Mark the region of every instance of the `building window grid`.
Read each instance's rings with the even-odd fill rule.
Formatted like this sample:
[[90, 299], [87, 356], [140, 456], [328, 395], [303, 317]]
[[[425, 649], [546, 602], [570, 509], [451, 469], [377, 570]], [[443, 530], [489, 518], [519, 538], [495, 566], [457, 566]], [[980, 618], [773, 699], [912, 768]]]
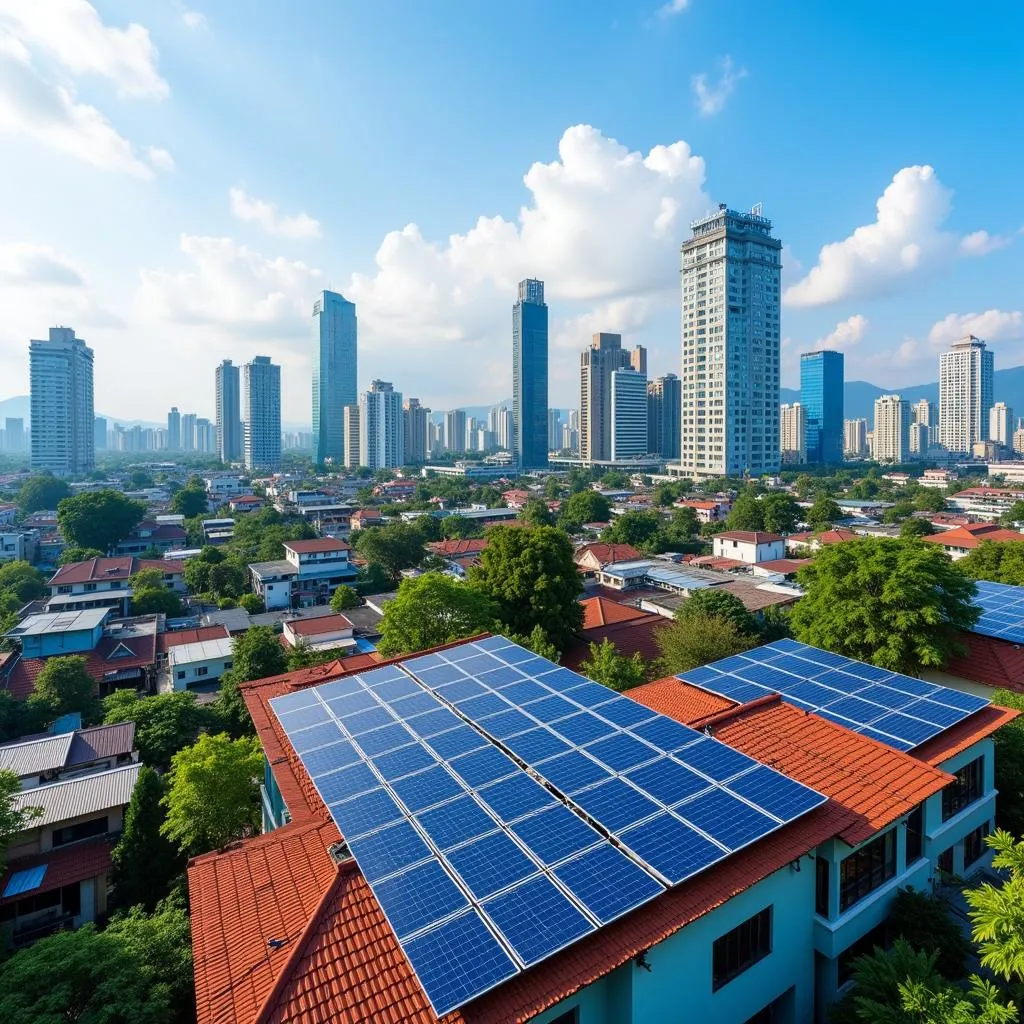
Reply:
[[896, 872], [896, 832], [891, 828], [843, 860], [840, 866], [840, 913], [845, 911], [895, 876]]
[[984, 793], [984, 756], [982, 755], [965, 765], [955, 773], [955, 780], [942, 790], [942, 821], [945, 822], [981, 798]]
[[772, 950], [772, 909], [770, 905], [715, 941], [713, 945], [712, 990], [717, 991], [770, 954]]

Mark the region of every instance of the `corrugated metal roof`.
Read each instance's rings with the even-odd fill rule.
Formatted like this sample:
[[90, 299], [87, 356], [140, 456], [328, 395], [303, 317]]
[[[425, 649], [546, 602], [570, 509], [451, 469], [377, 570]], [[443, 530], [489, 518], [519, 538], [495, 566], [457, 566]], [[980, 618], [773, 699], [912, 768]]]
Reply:
[[0, 769], [7, 770], [20, 777], [28, 776], [64, 767], [73, 741], [73, 733], [64, 734], [0, 746]]
[[171, 648], [168, 652], [169, 663], [174, 666], [204, 661], [221, 659], [231, 657], [233, 641], [230, 637], [214, 639], [198, 641], [179, 645]]
[[13, 798], [14, 808], [37, 807], [42, 808], [42, 816], [31, 821], [30, 828], [52, 825], [78, 817], [129, 804], [141, 765], [132, 765], [71, 780], [57, 782], [23, 791]]
[[134, 750], [135, 722], [125, 722], [85, 729], [76, 732], [66, 764], [69, 767], [94, 760], [128, 754]]

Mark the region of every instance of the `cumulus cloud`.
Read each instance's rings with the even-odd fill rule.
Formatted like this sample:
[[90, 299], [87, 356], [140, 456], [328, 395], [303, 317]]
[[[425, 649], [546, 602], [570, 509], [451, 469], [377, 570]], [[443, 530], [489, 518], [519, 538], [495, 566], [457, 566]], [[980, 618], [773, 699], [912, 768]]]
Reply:
[[79, 287], [85, 284], [84, 276], [72, 262], [49, 246], [29, 243], [7, 243], [0, 246], [0, 284], [24, 286], [43, 285], [69, 287]]
[[169, 95], [169, 86], [157, 69], [158, 53], [146, 28], [134, 22], [124, 29], [105, 25], [95, 7], [85, 0], [4, 0], [0, 10], [0, 26], [5, 26], [28, 47], [44, 52], [74, 75], [92, 74], [110, 79], [122, 96], [162, 99]]
[[740, 80], [747, 76], [747, 71], [743, 68], [735, 69], [730, 55], [721, 60], [720, 68], [721, 74], [716, 82], [711, 82], [707, 73], [702, 73], [692, 76], [691, 85], [698, 111], [704, 117], [714, 116], [723, 110], [728, 99], [732, 94]]
[[978, 230], [967, 235], [961, 239], [959, 248], [962, 255], [967, 256], [983, 256], [1000, 249], [1005, 248], [1011, 244], [1012, 239], [1004, 236], [990, 235], [986, 230]]
[[242, 221], [256, 223], [269, 234], [290, 239], [321, 237], [321, 223], [303, 212], [293, 216], [280, 215], [275, 204], [250, 196], [241, 188], [234, 187], [229, 190], [231, 211], [234, 216]]
[[970, 334], [989, 342], [997, 342], [1011, 340], [1024, 340], [1024, 312], [990, 309], [980, 313], [950, 314], [933, 325], [929, 333], [929, 340], [935, 347], [944, 347]]
[[985, 232], [975, 232], [962, 239], [943, 228], [951, 209], [952, 193], [941, 182], [931, 166], [911, 166], [899, 171], [877, 202], [877, 217], [873, 223], [858, 227], [847, 239], [825, 245], [820, 251], [818, 261], [806, 277], [785, 290], [783, 302], [792, 307], [818, 306], [853, 299], [864, 299], [893, 293], [921, 274], [950, 262], [960, 255], [980, 255], [992, 248], [992, 238]]
[[159, 147], [149, 146], [146, 151], [147, 158], [152, 166], [159, 171], [172, 172], [177, 168], [175, 162], [171, 154], [165, 149]]
[[670, 0], [658, 9], [658, 14], [663, 17], [670, 17], [680, 14], [688, 8], [690, 0]]
[[835, 328], [827, 335], [817, 340], [809, 351], [829, 350], [836, 349], [840, 350], [849, 348], [856, 345], [863, 337], [869, 325], [868, 319], [860, 314], [856, 314], [836, 324]]
[[202, 12], [185, 10], [181, 14], [182, 21], [187, 28], [193, 31], [206, 28], [208, 23], [206, 17]]
[[69, 89], [46, 80], [34, 68], [28, 50], [17, 39], [0, 34], [0, 132], [25, 135], [51, 148], [106, 170], [117, 171], [145, 178], [153, 176], [150, 167], [135, 154], [132, 144], [118, 133], [104, 116], [94, 107], [77, 102]]

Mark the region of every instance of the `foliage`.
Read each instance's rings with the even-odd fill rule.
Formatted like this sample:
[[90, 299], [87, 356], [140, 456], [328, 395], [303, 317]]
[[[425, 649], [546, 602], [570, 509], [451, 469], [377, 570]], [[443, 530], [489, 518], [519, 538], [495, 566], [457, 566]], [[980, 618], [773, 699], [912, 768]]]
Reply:
[[129, 583], [132, 593], [132, 613], [138, 615], [162, 613], [170, 617], [180, 616], [182, 612], [181, 601], [177, 593], [165, 586], [162, 572], [155, 568], [142, 570], [130, 577]]
[[287, 670], [285, 652], [273, 628], [269, 626], [251, 627], [234, 638], [232, 646], [232, 671], [239, 682], [259, 679], [280, 674]]
[[42, 574], [31, 566], [27, 561], [15, 560], [0, 565], [0, 595], [10, 595], [16, 600], [16, 607], [41, 597], [46, 592], [46, 581]]
[[235, 558], [229, 558], [217, 563], [212, 564], [209, 569], [207, 589], [217, 598], [229, 597], [237, 600], [248, 591], [248, 573], [245, 565]]
[[[919, 511], [940, 512], [945, 508], [946, 502], [942, 494], [936, 488], [919, 487], [914, 494], [913, 501], [914, 508]], [[1024, 512], [1024, 501], [1022, 504], [1022, 512]]]
[[973, 579], [990, 581], [1013, 585], [1024, 585], [1024, 539], [1020, 541], [999, 542], [982, 540], [978, 547], [957, 563], [958, 569]]
[[173, 844], [159, 831], [166, 817], [161, 802], [165, 792], [164, 782], [153, 768], [147, 765], [142, 767], [125, 814], [121, 836], [112, 853], [114, 896], [117, 907], [141, 906], [147, 911], [152, 911], [159, 900], [166, 897], [173, 879], [184, 870], [185, 862]]
[[70, 545], [96, 549], [107, 552], [131, 533], [145, 515], [145, 506], [124, 496], [121, 492], [109, 488], [62, 499], [57, 508], [57, 523], [61, 533]]
[[904, 520], [900, 527], [900, 537], [904, 539], [911, 539], [923, 536], [931, 535], [935, 533], [935, 529], [927, 519], [911, 517]]
[[58, 556], [57, 562], [58, 566], [61, 566], [104, 556], [104, 552], [96, 548], [82, 547], [65, 547]]
[[831, 498], [826, 495], [822, 495], [816, 498], [806, 516], [806, 520], [813, 530], [825, 529], [833, 525], [838, 520], [843, 517], [843, 512], [837, 503]]
[[1019, 524], [1024, 523], [1024, 500], [1017, 500], [1013, 504], [1000, 518], [1000, 525], [1006, 528], [1015, 528]]
[[239, 685], [240, 679], [233, 668], [222, 675], [220, 681], [220, 691], [212, 707], [212, 711], [219, 726], [234, 738], [255, 735], [255, 729], [247, 706], [242, 695]]
[[421, 522], [439, 523], [438, 530], [439, 537], [446, 539], [463, 539], [481, 535], [483, 527], [477, 522], [458, 514], [452, 514], [439, 521], [432, 516], [426, 516], [417, 521], [417, 526]]
[[1009, 876], [1000, 887], [987, 883], [964, 893], [969, 906], [973, 940], [979, 946], [981, 965], [1003, 979], [1019, 983], [1024, 981], [1024, 840], [1017, 840], [1007, 831], [999, 829], [984, 841], [994, 852], [992, 863], [994, 868], [1007, 871]]
[[685, 506], [673, 510], [667, 526], [663, 528], [667, 539], [670, 544], [680, 541], [691, 541], [697, 534], [700, 526], [695, 509]]
[[780, 639], [792, 637], [791, 621], [791, 608], [781, 605], [769, 605], [762, 611], [759, 626], [762, 643], [770, 643]]
[[172, 513], [190, 518], [207, 512], [207, 498], [205, 488], [200, 481], [197, 485], [191, 482], [186, 486], [178, 491], [172, 496], [170, 508]]
[[300, 639], [299, 643], [289, 649], [287, 653], [287, 668], [289, 672], [337, 660], [343, 653], [337, 649], [328, 649], [318, 650], [313, 648], [307, 641]]
[[607, 522], [610, 516], [611, 505], [607, 498], [592, 489], [587, 488], [573, 493], [564, 501], [561, 509], [560, 522], [563, 528], [571, 531], [579, 529], [584, 523]]
[[914, 510], [914, 506], [912, 502], [908, 500], [904, 500], [896, 503], [890, 508], [885, 510], [882, 517], [883, 522], [889, 524], [893, 524], [901, 522], [912, 514]]
[[957, 981], [963, 977], [967, 960], [972, 950], [957, 921], [952, 917], [947, 903], [937, 896], [908, 888], [901, 888], [891, 906], [889, 917], [889, 930], [892, 936], [902, 938], [916, 950], [936, 954], [935, 967], [942, 976], [951, 981]]
[[710, 616], [693, 616], [686, 619], [680, 618], [656, 634], [656, 639], [661, 652], [658, 673], [665, 675], [677, 674], [722, 659], [749, 649], [757, 643], [756, 639], [739, 629], [733, 620]]
[[577, 599], [583, 588], [573, 558], [573, 549], [565, 533], [553, 527], [530, 528], [499, 526], [488, 531], [488, 545], [481, 554], [480, 563], [469, 570], [472, 584], [497, 603], [501, 620], [513, 633], [529, 635], [536, 625], [541, 625], [553, 645], [562, 650], [582, 625], [583, 610]]
[[247, 612], [252, 615], [259, 614], [265, 612], [265, 605], [263, 599], [256, 593], [249, 592], [241, 595], [238, 600], [238, 606]]
[[534, 626], [529, 635], [508, 634], [507, 638], [513, 642], [552, 662], [557, 663], [560, 658], [560, 651], [551, 643], [542, 627], [538, 624]]
[[353, 587], [359, 595], [371, 595], [384, 593], [390, 590], [394, 583], [393, 579], [386, 573], [382, 567], [376, 564], [371, 564], [360, 569]]
[[[998, 728], [993, 737], [995, 748], [995, 787], [1000, 795], [996, 805], [996, 825], [1017, 836], [1024, 835], [1024, 715]], [[1024, 694], [1000, 688], [992, 696], [993, 703], [1024, 712]]]
[[56, 510], [61, 501], [70, 497], [72, 493], [68, 483], [45, 473], [29, 476], [22, 485], [17, 496], [17, 504], [21, 512], [27, 514], [41, 510]]
[[589, 678], [610, 688], [619, 691], [627, 690], [644, 682], [646, 676], [647, 666], [640, 654], [635, 652], [631, 657], [623, 656], [609, 639], [605, 638], [600, 645], [592, 642], [589, 646], [589, 658], [580, 665], [580, 671]]
[[258, 832], [260, 820], [259, 783], [263, 769], [263, 753], [256, 737], [245, 737], [232, 740], [226, 733], [202, 734], [196, 743], [177, 752], [172, 759], [168, 790], [162, 801], [168, 813], [160, 831], [176, 844], [182, 853], [193, 856], [219, 848], [232, 841]]
[[734, 624], [738, 633], [751, 636], [758, 632], [757, 624], [740, 599], [731, 593], [717, 588], [711, 587], [694, 591], [679, 609], [676, 617], [680, 622], [693, 618], [706, 618], [710, 617], [728, 620]]
[[111, 694], [103, 700], [103, 723], [107, 724], [134, 721], [136, 725], [135, 739], [142, 763], [161, 772], [167, 771], [176, 752], [194, 741], [202, 728], [211, 724], [210, 711], [198, 704], [195, 694], [185, 691], [142, 696], [133, 691], [123, 690]]
[[209, 578], [212, 566], [207, 562], [196, 557], [188, 559], [185, 563], [183, 574], [185, 584], [190, 594], [200, 594], [208, 592], [210, 587]]
[[979, 617], [973, 602], [975, 588], [938, 546], [885, 538], [868, 538], [821, 548], [812, 564], [802, 567], [797, 577], [806, 592], [790, 616], [794, 635], [800, 641], [892, 670], [916, 676], [923, 667], [943, 667], [949, 658], [960, 651], [958, 632], [969, 629]]
[[398, 589], [396, 597], [386, 605], [380, 625], [381, 638], [377, 645], [378, 651], [387, 658], [397, 654], [423, 650], [489, 629], [498, 617], [498, 606], [486, 594], [443, 573], [429, 572], [420, 576], [403, 580]]
[[75, 712], [81, 713], [84, 721], [89, 721], [95, 716], [96, 702], [93, 694], [94, 682], [86, 670], [86, 658], [79, 655], [52, 657], [48, 658], [36, 679], [33, 693], [30, 699], [48, 710], [51, 719]]
[[548, 508], [546, 502], [536, 498], [530, 498], [520, 511], [518, 518], [532, 526], [554, 525], [555, 517]]
[[41, 815], [41, 809], [33, 806], [15, 807], [14, 797], [21, 792], [20, 780], [16, 774], [5, 769], [0, 769], [0, 870], [2, 870], [5, 852], [12, 839], [29, 826], [32, 821]]
[[612, 522], [602, 533], [602, 540], [609, 543], [628, 544], [642, 550], [650, 551], [656, 547], [663, 520], [659, 513], [651, 511], [628, 511], [619, 516], [614, 517]]
[[802, 518], [802, 510], [795, 500], [788, 494], [781, 492], [774, 492], [765, 496], [761, 503], [763, 511], [763, 526], [765, 530], [779, 534], [785, 534], [793, 532]]
[[370, 563], [377, 565], [394, 581], [402, 570], [418, 565], [425, 555], [422, 534], [410, 524], [399, 522], [384, 526], [367, 528], [355, 532], [354, 545], [359, 554]]
[[362, 602], [359, 596], [354, 589], [343, 584], [338, 586], [331, 598], [331, 606], [332, 610], [339, 613], [352, 608], [359, 607]]
[[8, 690], [0, 690], [0, 742], [5, 742], [43, 731], [50, 717], [46, 709], [31, 701], [17, 700]]
[[756, 531], [765, 529], [764, 516], [764, 508], [761, 501], [753, 494], [749, 492], [744, 492], [737, 497], [730, 510], [726, 519], [726, 525], [729, 530]]

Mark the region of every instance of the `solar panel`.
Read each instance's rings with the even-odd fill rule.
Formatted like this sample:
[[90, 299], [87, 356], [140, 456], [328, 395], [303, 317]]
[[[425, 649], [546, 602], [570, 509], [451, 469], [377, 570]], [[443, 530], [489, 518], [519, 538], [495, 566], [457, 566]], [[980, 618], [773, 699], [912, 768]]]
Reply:
[[979, 634], [996, 638], [1019, 644], [1024, 642], [1024, 587], [1015, 586], [985, 581], [978, 581], [975, 605], [981, 610], [981, 615], [971, 631]]
[[680, 882], [726, 856], [727, 850], [709, 840], [673, 815], [667, 812], [622, 834], [622, 840], [673, 885]]
[[396, 802], [382, 787], [358, 796], [327, 806], [342, 835], [347, 839], [352, 839], [388, 824], [402, 819], [404, 815]]
[[676, 809], [676, 813], [686, 821], [731, 850], [739, 849], [772, 830], [774, 825], [771, 819], [751, 806], [721, 790], [713, 790], [705, 794], [699, 795]]
[[625, 776], [636, 786], [654, 797], [666, 806], [670, 807], [709, 788], [711, 784], [709, 780], [687, 768], [671, 758], [665, 757], [634, 769]]
[[654, 898], [663, 891], [661, 885], [622, 852], [609, 844], [603, 844], [572, 859], [554, 870], [555, 875], [601, 924], [606, 924]]
[[585, 748], [587, 753], [614, 771], [623, 772], [645, 762], [653, 760], [658, 757], [658, 751], [647, 744], [625, 733], [620, 732], [592, 743]]
[[497, 822], [473, 798], [467, 795], [418, 814], [417, 819], [424, 831], [436, 846], [443, 851], [458, 845], [462, 842], [490, 832], [497, 828]]
[[431, 860], [379, 882], [374, 887], [374, 894], [399, 939], [438, 922], [469, 905], [466, 897], [444, 869], [438, 859]]
[[589, 848], [602, 841], [600, 834], [566, 807], [560, 804], [539, 811], [509, 826], [526, 848], [535, 854], [542, 863], [555, 864]]
[[488, 746], [487, 740], [473, 729], [467, 726], [461, 725], [455, 728], [430, 737], [427, 743], [441, 758], [450, 759], [473, 750]]
[[516, 735], [506, 740], [506, 746], [526, 762], [538, 762], [572, 750], [571, 746], [545, 727], [539, 727]]
[[611, 777], [612, 772], [578, 750], [573, 750], [543, 762], [543, 775], [563, 793], [570, 794]]
[[[680, 675], [679, 679], [742, 704], [770, 693], [778, 693], [796, 705], [901, 750], [910, 750], [989, 704], [987, 699], [863, 663], [786, 638]], [[1024, 588], [1007, 588], [1019, 590], [1024, 601]], [[991, 593], [980, 599], [991, 601]], [[1024, 622], [1024, 602], [1020, 621]]]
[[471, 842], [450, 852], [446, 858], [477, 899], [482, 900], [537, 873], [539, 868], [506, 832], [494, 832]]
[[366, 880], [371, 883], [431, 857], [431, 850], [409, 821], [404, 820], [350, 842], [350, 847]]
[[555, 802], [550, 793], [537, 783], [524, 774], [519, 774], [491, 784], [478, 790], [479, 797], [505, 821], [512, 821], [530, 812]]
[[593, 818], [613, 833], [617, 833], [628, 827], [657, 813], [661, 809], [657, 804], [621, 779], [613, 778], [574, 795], [573, 800]]
[[450, 760], [450, 766], [468, 786], [475, 788], [519, 772], [518, 766], [508, 757], [493, 746], [488, 745]]
[[728, 788], [746, 800], [759, 806], [782, 820], [790, 820], [808, 811], [820, 802], [820, 797], [815, 791], [766, 767], [759, 767], [738, 777], [729, 783]]
[[319, 776], [313, 781], [325, 804], [335, 803], [374, 789], [379, 785], [376, 774], [368, 765], [361, 761], [337, 771]]
[[403, 804], [410, 812], [415, 813], [463, 794], [465, 791], [462, 784], [440, 765], [436, 765], [423, 771], [394, 781], [392, 785], [395, 792]]
[[613, 735], [616, 731], [614, 726], [590, 712], [579, 712], [578, 714], [559, 720], [551, 724], [551, 729], [577, 745], [582, 745], [605, 736]]

